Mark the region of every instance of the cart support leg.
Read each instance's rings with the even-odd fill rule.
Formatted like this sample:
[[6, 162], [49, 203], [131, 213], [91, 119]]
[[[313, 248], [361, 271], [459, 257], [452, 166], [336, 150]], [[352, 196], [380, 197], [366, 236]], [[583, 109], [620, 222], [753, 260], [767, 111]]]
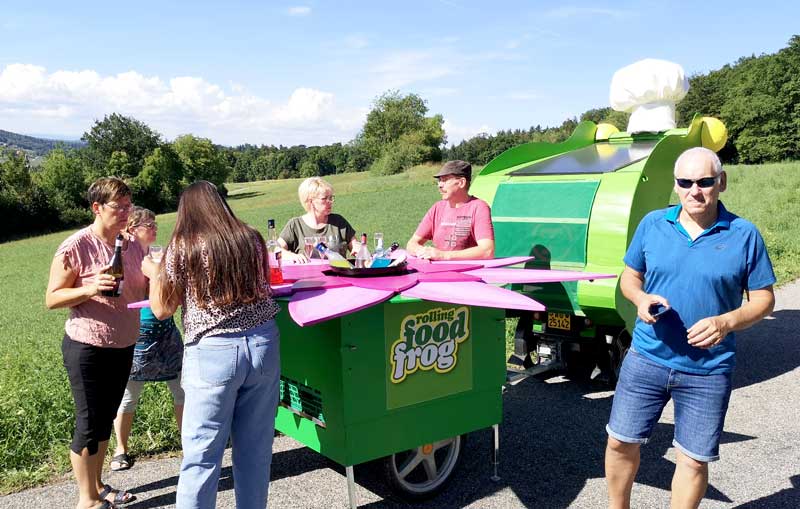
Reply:
[[357, 509], [358, 503], [355, 487], [353, 466], [347, 466], [346, 469], [347, 483], [348, 487], [349, 505], [350, 509]]
[[493, 427], [494, 443], [492, 461], [494, 470], [494, 474], [491, 478], [492, 481], [497, 482], [501, 479], [498, 475], [499, 455], [499, 426], [500, 425], [496, 424], [491, 427]]

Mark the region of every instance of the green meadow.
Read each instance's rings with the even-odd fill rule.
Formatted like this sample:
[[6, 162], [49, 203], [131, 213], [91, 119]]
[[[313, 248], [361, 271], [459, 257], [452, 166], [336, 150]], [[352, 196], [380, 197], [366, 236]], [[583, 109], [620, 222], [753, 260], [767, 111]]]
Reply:
[[[63, 232], [0, 244], [0, 494], [43, 483], [69, 470], [68, 450], [72, 429], [72, 401], [59, 350], [67, 310], [48, 311], [44, 305], [44, 294], [51, 260], [57, 245], [72, 232]], [[728, 166], [729, 190], [723, 194], [723, 200], [730, 210], [753, 221], [760, 229], [766, 241], [780, 282], [791, 281], [800, 275], [800, 227], [797, 220], [800, 204], [800, 162], [757, 166]], [[345, 216], [359, 232], [383, 231], [386, 239], [404, 244], [427, 209], [439, 196], [431, 176], [435, 170], [433, 166], [421, 166], [403, 174], [379, 177], [366, 173], [337, 175], [328, 178], [335, 188], [334, 211]], [[229, 184], [229, 202], [240, 218], [265, 232], [267, 219], [274, 217], [279, 228], [291, 217], [303, 213], [295, 193], [300, 179]], [[172, 415], [171, 398], [164, 384], [147, 384], [138, 409], [131, 440], [132, 455], [141, 456], [174, 452], [179, 449], [179, 438]], [[166, 245], [175, 221], [175, 213], [159, 216], [159, 242]]]

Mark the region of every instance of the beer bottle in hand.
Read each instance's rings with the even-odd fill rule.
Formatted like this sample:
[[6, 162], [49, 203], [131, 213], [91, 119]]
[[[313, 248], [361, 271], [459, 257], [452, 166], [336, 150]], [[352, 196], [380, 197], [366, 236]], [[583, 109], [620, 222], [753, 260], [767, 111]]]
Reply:
[[114, 288], [110, 290], [102, 290], [101, 294], [106, 297], [118, 297], [122, 294], [124, 281], [124, 271], [122, 250], [123, 242], [123, 236], [118, 233], [115, 243], [115, 250], [110, 263], [110, 267], [104, 272], [111, 275], [115, 278]]

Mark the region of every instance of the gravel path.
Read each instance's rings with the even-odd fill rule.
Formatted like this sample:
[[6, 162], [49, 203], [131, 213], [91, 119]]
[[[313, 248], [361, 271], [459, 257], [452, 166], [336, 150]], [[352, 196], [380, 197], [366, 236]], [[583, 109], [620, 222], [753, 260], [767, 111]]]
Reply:
[[[558, 377], [543, 381], [530, 378], [507, 390], [504, 397], [504, 418], [501, 428], [501, 481], [491, 482], [491, 430], [480, 430], [469, 435], [461, 465], [447, 489], [435, 499], [425, 504], [404, 504], [386, 488], [379, 461], [355, 467], [355, 475], [361, 507], [374, 508], [415, 507], [446, 508], [464, 507], [477, 508], [597, 508], [605, 506], [605, 486], [603, 478], [604, 427], [609, 413], [612, 393], [594, 385], [573, 383]], [[722, 440], [721, 461], [711, 464], [709, 489], [701, 508], [800, 508], [800, 334], [800, 280], [782, 287], [777, 293], [778, 301], [773, 316], [739, 335], [738, 367], [734, 379], [734, 390]], [[279, 437], [275, 443], [269, 508], [347, 508], [347, 488], [343, 468], [286, 437]], [[672, 407], [668, 406], [650, 443], [643, 447], [641, 468], [634, 487], [633, 506], [641, 508], [669, 507], [669, 490], [675, 455], [671, 443], [673, 428]], [[125, 507], [132, 509], [173, 507], [180, 459], [172, 458], [139, 462], [128, 472], [107, 474], [106, 482], [127, 488], [138, 496], [137, 501]], [[0, 498], [0, 507], [10, 509], [34, 507], [74, 507], [76, 490], [74, 483], [69, 480]], [[229, 453], [225, 460], [217, 507], [234, 508]]]

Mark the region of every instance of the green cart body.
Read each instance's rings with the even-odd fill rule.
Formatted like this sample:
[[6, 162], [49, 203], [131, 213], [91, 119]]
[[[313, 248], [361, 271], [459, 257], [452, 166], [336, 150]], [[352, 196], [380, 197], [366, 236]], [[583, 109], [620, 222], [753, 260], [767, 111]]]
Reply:
[[[650, 211], [667, 206], [673, 185], [673, 166], [679, 154], [691, 147], [700, 146], [704, 120], [697, 116], [689, 127], [658, 133], [644, 133], [632, 136], [626, 133], [615, 133], [602, 140], [596, 140], [597, 124], [582, 121], [569, 139], [561, 143], [529, 143], [507, 150], [488, 163], [474, 180], [470, 192], [490, 203], [496, 240], [496, 257], [531, 255], [537, 258], [526, 267], [585, 271], [620, 274], [624, 268], [623, 257], [640, 220]], [[612, 382], [630, 338], [625, 328], [631, 329], [636, 311], [621, 294], [617, 278], [587, 282], [571, 282], [529, 285], [518, 285], [516, 289], [543, 303], [548, 313], [521, 318], [516, 351], [519, 356], [537, 350], [537, 360], [560, 357], [554, 365], [563, 367], [571, 359], [581, 359], [572, 363], [579, 371], [605, 364]], [[582, 351], [591, 353], [590, 357], [570, 355]], [[564, 354], [555, 356], [554, 345]], [[529, 356], [526, 367], [531, 368]]]
[[281, 335], [281, 399], [276, 418], [276, 429], [346, 467], [384, 457], [498, 424], [502, 418], [502, 386], [506, 382], [504, 310], [438, 303], [397, 296], [388, 301], [351, 314], [306, 327], [297, 326], [284, 307], [277, 319]]

